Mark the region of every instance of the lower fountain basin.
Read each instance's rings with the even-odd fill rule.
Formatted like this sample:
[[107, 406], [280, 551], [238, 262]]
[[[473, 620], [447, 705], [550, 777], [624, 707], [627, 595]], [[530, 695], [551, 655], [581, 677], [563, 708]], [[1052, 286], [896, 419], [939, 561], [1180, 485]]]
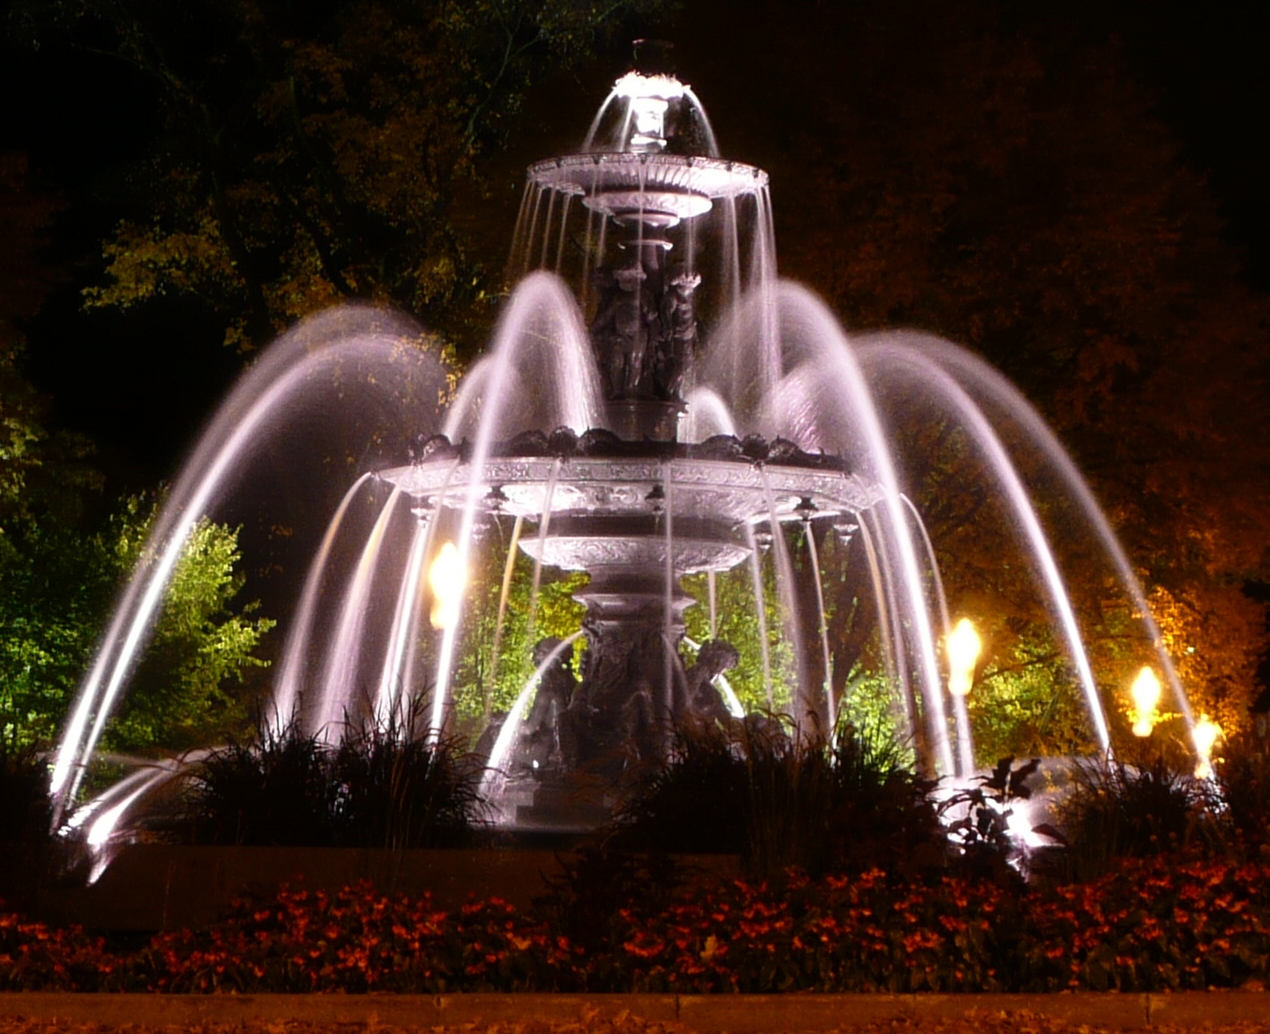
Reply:
[[594, 571], [604, 568], [650, 567], [662, 571], [669, 559], [678, 574], [688, 574], [729, 569], [743, 561], [750, 552], [745, 543], [737, 540], [737, 531], [726, 522], [681, 518], [669, 520], [662, 514], [639, 514], [614, 516], [571, 513], [552, 517], [547, 537], [526, 536], [521, 539], [521, 548], [530, 556], [549, 566], [576, 571]]

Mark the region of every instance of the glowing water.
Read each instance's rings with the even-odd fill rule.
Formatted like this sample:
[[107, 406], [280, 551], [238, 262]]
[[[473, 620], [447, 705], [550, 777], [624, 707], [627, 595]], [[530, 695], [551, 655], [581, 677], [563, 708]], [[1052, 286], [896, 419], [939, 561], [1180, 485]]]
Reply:
[[940, 371], [941, 376], [954, 376], [961, 388], [979, 392], [1007, 410], [1011, 419], [1025, 430], [1032, 445], [1040, 451], [1060, 477], [1071, 499], [1077, 503], [1088, 526], [1098, 538], [1108, 560], [1115, 568], [1122, 588], [1129, 597], [1144, 626], [1144, 640], [1152, 647], [1188, 728], [1193, 730], [1195, 724], [1188, 700], [1170, 656], [1162, 646], [1162, 636], [1140, 583], [1119, 541], [1081, 473], [1047, 424], [1025, 397], [998, 371], [967, 351], [933, 336], [909, 332], [898, 332], [868, 337], [861, 344], [866, 353], [875, 349], [881, 353], [880, 368], [886, 369], [889, 357], [904, 355], [907, 363], [925, 371]]
[[350, 307], [310, 320], [277, 342], [239, 383], [204, 434], [176, 482], [148, 540], [140, 567], [127, 585], [81, 689], [58, 748], [50, 785], [59, 818], [75, 794], [82, 775], [121, 691], [151, 633], [166, 588], [193, 527], [213, 510], [254, 452], [306, 407], [328, 403], [330, 378], [336, 373], [359, 386], [356, 403], [365, 406], [374, 395], [423, 401], [412, 415], [419, 430], [426, 430], [445, 385], [446, 371], [437, 358], [404, 343], [418, 338], [418, 330], [398, 316], [362, 307]]
[[381, 556], [389, 523], [394, 515], [401, 490], [394, 488], [366, 540], [357, 565], [349, 583], [341, 595], [343, 600], [335, 632], [329, 645], [324, 678], [313, 724], [316, 734], [324, 741], [341, 738], [334, 734], [336, 725], [356, 717], [349, 709], [348, 687], [356, 684], [362, 643], [366, 636], [365, 622], [371, 605], [372, 582], [381, 568]]
[[972, 438], [986, 454], [989, 469], [1001, 486], [1017, 521], [1022, 527], [1028, 541], [1030, 557], [1039, 568], [1053, 608], [1056, 612], [1085, 696], [1089, 715], [1094, 724], [1099, 743], [1104, 753], [1110, 749], [1110, 737], [1102, 705], [1069, 598], [1049, 544], [1028, 495], [1001, 442], [984, 415], [964, 390], [939, 367], [928, 362], [917, 351], [895, 344], [879, 342], [874, 347], [881, 353], [878, 368], [888, 374], [902, 369], [925, 382], [952, 406]]
[[506, 780], [508, 759], [517, 737], [529, 703], [543, 676], [573, 644], [583, 634], [579, 631], [561, 641], [549, 651], [519, 693], [512, 708], [507, 714], [487, 761], [480, 788], [482, 797], [487, 800], [496, 799], [499, 786]]
[[[307, 322], [268, 351], [230, 397], [181, 474], [84, 684], [57, 756], [53, 782], [61, 816], [144, 644], [187, 535], [219, 503], [259, 448], [302, 412], [320, 413], [352, 383], [356, 405], [382, 404], [410, 431], [414, 465], [381, 471], [383, 482], [359, 471], [320, 541], [289, 626], [272, 702], [276, 729], [298, 717], [307, 733], [333, 739], [344, 716], [369, 712], [383, 725], [424, 704], [433, 743], [448, 727], [464, 627], [462, 596], [433, 633], [425, 627], [428, 566], [443, 548], [454, 551], [459, 581], [483, 556], [480, 528], [514, 518], [510, 544], [534, 555], [531, 611], [552, 543], [571, 535], [597, 550], [592, 577], [606, 577], [597, 614], [646, 607], [653, 632], [631, 652], [637, 675], [650, 683], [670, 714], [675, 681], [684, 678], [681, 577], [706, 572], [712, 635], [717, 623], [716, 573], [748, 565], [767, 708], [777, 699], [768, 624], [794, 642], [795, 736], [836, 715], [827, 607], [814, 535], [829, 527], [857, 530], [868, 566], [885, 673], [922, 766], [946, 776], [968, 776], [975, 759], [965, 701], [947, 693], [938, 644], [951, 625], [935, 549], [905, 486], [887, 385], [910, 384], [956, 419], [979, 450], [1043, 587], [1081, 685], [1099, 749], [1111, 743], [1105, 715], [1054, 552], [990, 414], [1004, 412], [1057, 472], [1144, 618], [1147, 638], [1160, 639], [1133, 571], [1078, 472], [1034, 410], [998, 373], [949, 343], [913, 334], [871, 335], [853, 341], [809, 290], [779, 281], [766, 173], [719, 158], [712, 128], [691, 88], [669, 77], [637, 75], [620, 80], [592, 123], [582, 153], [533, 166], [517, 223], [510, 268], [529, 273], [505, 304], [489, 354], [471, 367], [442, 418], [437, 405], [450, 390], [444, 365], [409, 344], [419, 333], [404, 320], [356, 307]], [[176, 769], [171, 766], [125, 779], [72, 818], [104, 845], [135, 803]], [[822, 684], [811, 683], [785, 527], [802, 524], [813, 574]], [[521, 692], [495, 740], [482, 789], [492, 795], [503, 785], [533, 688], [579, 632], [557, 645]], [[493, 647], [499, 651], [515, 563], [505, 558]], [[1171, 662], [1161, 650], [1160, 665], [1188, 722], [1190, 712]], [[769, 615], [764, 592], [766, 564], [774, 571], [779, 611]], [[731, 715], [741, 718], [744, 706], [725, 678], [717, 678]], [[658, 347], [683, 369], [637, 366]], [[821, 478], [820, 506], [797, 486]], [[589, 652], [613, 649], [588, 629]], [[356, 699], [364, 683], [374, 701]]]
[[[484, 472], [496, 435], [503, 437], [524, 427], [553, 427], [563, 424], [579, 433], [598, 423], [602, 396], [587, 336], [571, 293], [557, 277], [542, 272], [531, 275], [518, 287], [500, 324], [483, 376], [478, 415], [475, 401], [463, 397], [446, 425], [447, 436], [453, 438], [470, 426], [469, 420], [476, 416], [467, 487], [457, 539], [459, 570], [469, 569], [476, 518], [485, 491]], [[450, 689], [462, 612], [462, 602], [455, 620], [444, 628], [434, 677], [429, 739], [435, 743], [441, 732]], [[526, 375], [541, 378], [544, 369], [550, 379], [542, 387], [551, 404], [538, 423], [513, 423], [513, 413], [521, 420], [530, 418], [514, 403], [537, 400], [522, 389]]]
[[275, 684], [273, 705], [269, 716], [276, 731], [284, 728], [295, 712], [299, 696], [303, 665], [309, 646], [309, 633], [314, 621], [322, 582], [338, 535], [342, 527], [349, 507], [371, 475], [367, 473], [358, 478], [343, 498], [330, 523], [308, 573], [296, 613], [294, 630], [289, 639]]

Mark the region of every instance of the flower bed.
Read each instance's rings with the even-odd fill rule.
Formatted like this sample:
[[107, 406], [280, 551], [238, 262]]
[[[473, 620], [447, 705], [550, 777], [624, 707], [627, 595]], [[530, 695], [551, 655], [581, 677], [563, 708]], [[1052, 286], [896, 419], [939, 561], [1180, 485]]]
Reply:
[[332, 894], [285, 888], [266, 901], [240, 902], [226, 919], [208, 930], [158, 935], [139, 951], [113, 954], [100, 939], [0, 914], [0, 989], [277, 992], [622, 991], [743, 992], [1160, 990], [1260, 986], [1270, 973], [1270, 864], [1158, 859], [1128, 862], [1107, 877], [1088, 884], [1018, 891], [948, 877], [907, 884], [878, 871], [814, 880], [792, 873], [780, 886], [736, 880], [692, 881], [654, 911], [635, 900], [615, 909], [597, 947], [586, 951], [539, 918], [495, 899], [472, 902], [455, 911], [436, 911], [428, 898], [383, 897], [367, 883]]

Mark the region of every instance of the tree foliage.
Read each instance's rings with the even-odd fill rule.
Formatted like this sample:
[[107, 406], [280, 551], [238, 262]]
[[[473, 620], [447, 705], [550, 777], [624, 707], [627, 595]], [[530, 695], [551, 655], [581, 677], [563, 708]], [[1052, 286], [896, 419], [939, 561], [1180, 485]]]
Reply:
[[[237, 601], [246, 579], [239, 569], [238, 530], [203, 519], [192, 530], [170, 581], [150, 645], [130, 683], [128, 692], [107, 729], [106, 742], [117, 749], [142, 750], [158, 747], [178, 750], [198, 746], [246, 727], [254, 701], [242, 691], [252, 669], [267, 665], [256, 653], [263, 637], [276, 622], [256, 615], [259, 603]], [[130, 573], [140, 559], [157, 511], [139, 499], [129, 499], [113, 522], [105, 542], [119, 571]]]
[[[53, 738], [90, 659], [116, 589], [136, 565], [152, 519], [152, 503], [130, 497], [103, 527], [96, 515], [101, 478], [88, 464], [90, 445], [73, 433], [48, 433], [43, 426], [44, 402], [22, 374], [23, 324], [37, 314], [61, 272], [43, 262], [42, 243], [58, 199], [28, 190], [26, 160], [20, 155], [0, 159], [0, 393], [0, 738], [11, 744], [45, 743]], [[252, 604], [235, 610], [234, 599], [242, 587], [235, 529], [204, 522], [198, 526], [176, 571], [152, 649], [143, 661], [139, 683], [107, 737], [117, 748], [186, 747], [208, 732], [242, 720], [245, 704], [232, 694], [231, 683], [257, 662], [254, 653], [271, 620], [251, 617]]]
[[453, 215], [456, 197], [480, 203], [483, 158], [512, 132], [527, 87], [548, 71], [568, 67], [617, 30], [630, 13], [657, 7], [660, 0], [522, 2], [518, 0], [336, 2], [298, 7], [273, 0], [228, 4], [210, 0], [177, 6], [144, 0], [85, 0], [57, 7], [75, 39], [104, 36], [112, 53], [152, 81], [166, 108], [166, 132], [152, 144], [135, 215], [125, 218], [105, 245], [106, 279], [85, 291], [87, 305], [126, 309], [163, 294], [194, 294], [225, 320], [227, 341], [244, 349], [260, 345], [301, 316], [348, 297], [389, 301], [425, 318], [432, 328], [453, 331], [488, 301], [487, 256], [475, 254]]
[[38, 313], [61, 271], [49, 266], [42, 257], [49, 221], [61, 204], [58, 198], [31, 190], [26, 155], [0, 155], [0, 349], [0, 737], [10, 744], [48, 736], [78, 671], [73, 669], [87, 654], [98, 615], [86, 600], [102, 589], [91, 570], [73, 571], [83, 556], [68, 528], [80, 518], [84, 493], [100, 485], [98, 476], [84, 464], [88, 443], [69, 433], [51, 434], [44, 428], [45, 403], [24, 375], [25, 324]]
[[[116, 589], [135, 567], [154, 517], [152, 503], [137, 497], [126, 499], [104, 530], [88, 531], [50, 521], [25, 521], [7, 541], [8, 548], [0, 560], [0, 719], [5, 740], [22, 743], [51, 741], [68, 709], [106, 621]], [[257, 605], [236, 602], [245, 578], [235, 569], [239, 559], [236, 530], [205, 521], [196, 527], [176, 568], [154, 636], [118, 712], [105, 734], [108, 745], [120, 750], [185, 749], [244, 726], [252, 703], [238, 686], [262, 662], [256, 655], [261, 639], [274, 622], [252, 614]]]
[[50, 221], [63, 205], [59, 197], [32, 188], [26, 154], [0, 154], [0, 537], [9, 523], [41, 507], [51, 507], [68, 519], [77, 508], [77, 498], [83, 489], [98, 485], [98, 476], [83, 463], [89, 449], [88, 442], [71, 432], [49, 432], [45, 426], [46, 402], [28, 381], [23, 368], [27, 323], [39, 312], [54, 285], [66, 274], [43, 259]]
[[[728, 670], [724, 676], [747, 711], [762, 710], [797, 717], [793, 691], [797, 681], [793, 646], [787, 634], [786, 618], [780, 604], [773, 565], [769, 562], [764, 566], [761, 586], [763, 615], [767, 634], [766, 654], [768, 670], [764, 670], [764, 645], [753, 576], [748, 563], [716, 575], [714, 587], [714, 622], [712, 627], [709, 579], [705, 574], [684, 578], [684, 588], [697, 602], [684, 613], [688, 638], [699, 644], [716, 638], [728, 642], [738, 650], [740, 658], [735, 668]], [[696, 658], [691, 651], [684, 664], [690, 665]]]
[[[506, 557], [499, 548], [482, 555], [469, 581], [464, 625], [465, 638], [456, 681], [455, 703], [460, 722], [473, 722], [477, 733], [493, 714], [509, 713], [535, 671], [534, 644], [545, 638], [563, 639], [580, 630], [584, 608], [571, 594], [586, 584], [587, 576], [578, 572], [561, 572], [545, 567], [539, 575], [538, 593], [534, 595], [534, 561], [515, 545], [503, 543], [516, 551], [512, 561], [512, 577], [499, 622]], [[579, 657], [584, 644], [578, 640], [571, 656]]]
[[[1267, 302], [1241, 285], [1237, 259], [1223, 241], [1217, 206], [1200, 175], [1180, 161], [1178, 144], [1152, 111], [1152, 98], [1127, 72], [1115, 42], [1086, 38], [1060, 19], [1029, 21], [1024, 8], [983, 1], [782, 5], [763, 26], [763, 45], [787, 75], [765, 79], [739, 99], [760, 111], [779, 112], [774, 175], [784, 271], [812, 282], [855, 330], [913, 326], [965, 344], [1007, 372], [1052, 422], [1087, 474], [1160, 611], [1165, 643], [1179, 648], [1188, 690], [1200, 708], [1241, 720], [1265, 638], [1261, 606], [1242, 593], [1244, 579], [1265, 577], [1270, 529], [1270, 436], [1266, 423]], [[903, 454], [919, 458], [906, 475], [940, 550], [952, 605], [997, 628], [995, 664], [1007, 668], [1034, 631], [1044, 598], [1018, 568], [1001, 563], [1008, 529], [972, 451], [936, 417], [917, 422], [921, 399], [901, 398]], [[1043, 492], [1042, 514], [1093, 640], [1104, 693], [1123, 694], [1128, 661], [1121, 629], [1100, 623], [1100, 614], [1132, 610], [1086, 542], [1075, 507]], [[1044, 467], [1025, 458], [1023, 475], [1033, 487], [1047, 488]], [[779, 190], [785, 176], [797, 178], [798, 190]], [[798, 167], [781, 168], [785, 154], [798, 155]]]
[[0, 277], [0, 514], [18, 505], [29, 469], [38, 462], [32, 447], [44, 435], [39, 423], [40, 400], [16, 367], [24, 339], [19, 323], [37, 312], [48, 289], [48, 272], [37, 263], [36, 255], [47, 220], [58, 205], [54, 197], [33, 197], [27, 189], [27, 162], [24, 155], [0, 155]]

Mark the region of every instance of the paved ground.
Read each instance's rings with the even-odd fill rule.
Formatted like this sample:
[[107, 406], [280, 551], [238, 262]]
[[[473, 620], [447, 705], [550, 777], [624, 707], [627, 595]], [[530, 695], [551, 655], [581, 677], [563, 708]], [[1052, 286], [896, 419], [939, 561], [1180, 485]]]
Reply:
[[[156, 1022], [150, 1002], [163, 996], [0, 996], [0, 1034], [362, 1034], [417, 1034], [421, 1031], [449, 1034], [692, 1034], [697, 1031], [783, 1034], [814, 1030], [819, 1034], [1094, 1034], [1136, 1028], [1164, 1034], [1192, 1034], [1199, 1029], [1214, 1034], [1263, 1034], [1270, 1031], [1270, 995], [1199, 994], [1169, 996], [1166, 1004], [1148, 1009], [1152, 1019], [1148, 1028], [1123, 1007], [1142, 1000], [1141, 996], [1050, 995], [1040, 1007], [1045, 1011], [977, 1007], [965, 998], [931, 995], [932, 1014], [868, 1017], [887, 996], [870, 996], [755, 998], [719, 996], [716, 1009], [700, 1011], [694, 1024], [692, 1011], [680, 1009], [681, 1019], [648, 1019], [666, 999], [645, 999], [642, 1017], [615, 996], [597, 1006], [583, 1000], [563, 1001], [561, 996], [483, 996], [485, 1020], [476, 1011], [455, 1007], [452, 1023], [436, 1024], [436, 1013], [421, 1008], [418, 1022], [398, 1020], [402, 1012], [381, 996], [301, 996], [327, 1013], [319, 1021], [288, 1018], [271, 1005], [276, 996], [243, 997], [221, 1014], [237, 1012], [237, 1019], [206, 1020], [179, 1009], [167, 1015], [178, 1022]], [[839, 1026], [824, 1022], [835, 1004]], [[380, 1023], [380, 1013], [394, 1013], [394, 1023]]]
[[[621, 1015], [612, 1018], [586, 1017], [567, 1023], [526, 1020], [522, 1022], [470, 1023], [452, 1027], [399, 1027], [378, 1025], [271, 1022], [254, 1025], [212, 1024], [149, 1026], [127, 1024], [109, 1025], [42, 1019], [0, 1018], [0, 1034], [348, 1034], [361, 1029], [381, 1034], [415, 1034], [424, 1028], [438, 1034], [619, 1034], [689, 1034], [691, 1028], [679, 1023], [656, 1023]], [[1061, 1020], [1030, 1013], [989, 1014], [972, 1011], [958, 1020], [927, 1020], [897, 1019], [838, 1029], [844, 1034], [1043, 1034], [1100, 1034], [1117, 1028], [1072, 1024]], [[1270, 1027], [1254, 1020], [1203, 1027], [1212, 1034], [1264, 1034]], [[1163, 1034], [1180, 1034], [1194, 1030], [1189, 1027], [1161, 1026], [1150, 1028]], [[783, 1034], [796, 1028], [773, 1027], [770, 1034]]]

